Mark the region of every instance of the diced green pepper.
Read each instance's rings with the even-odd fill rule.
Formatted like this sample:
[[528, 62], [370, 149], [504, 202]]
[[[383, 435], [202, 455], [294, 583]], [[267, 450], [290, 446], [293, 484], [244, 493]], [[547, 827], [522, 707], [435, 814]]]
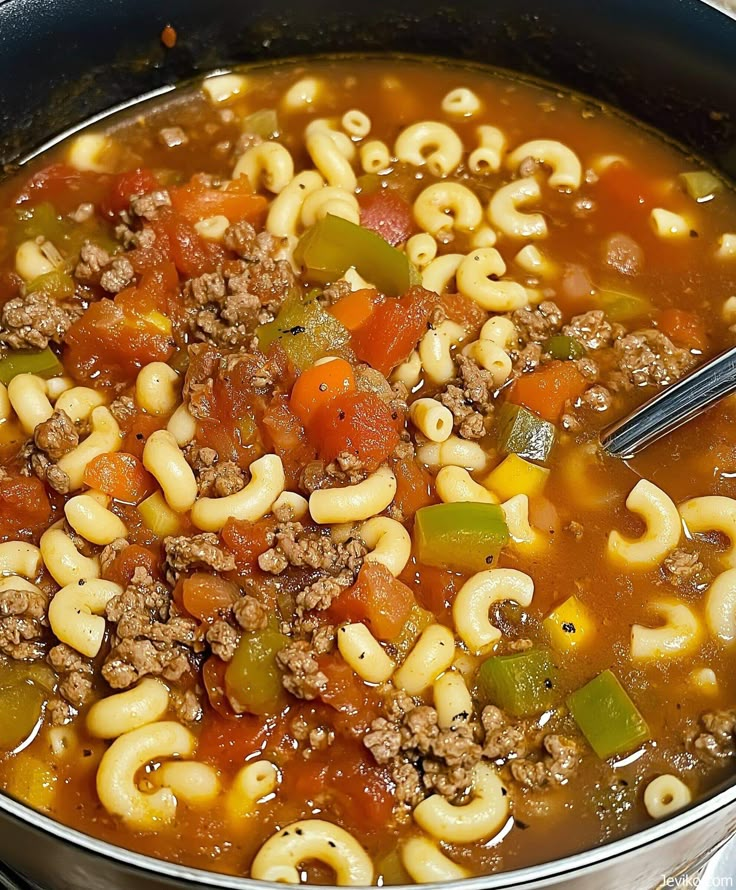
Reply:
[[681, 173], [679, 177], [688, 195], [699, 203], [704, 203], [711, 200], [716, 192], [722, 188], [722, 182], [714, 175], [707, 171], [695, 171], [693, 172]]
[[435, 616], [429, 611], [421, 607], [415, 602], [412, 606], [407, 618], [398, 637], [391, 641], [400, 663], [404, 659], [413, 646], [422, 631], [428, 626], [436, 621]]
[[310, 281], [321, 284], [337, 281], [352, 265], [361, 276], [375, 285], [380, 292], [388, 296], [399, 296], [406, 292], [411, 284], [411, 266], [405, 254], [391, 246], [376, 233], [341, 218], [328, 214], [307, 230], [301, 238], [294, 252], [294, 260], [304, 268]]
[[382, 182], [381, 177], [374, 173], [365, 173], [357, 178], [357, 187], [360, 193], [364, 195], [374, 194], [376, 192], [382, 187]]
[[13, 751], [23, 744], [34, 732], [42, 716], [45, 695], [41, 688], [32, 682], [20, 682], [13, 685], [0, 687], [0, 751]]
[[16, 217], [18, 221], [18, 225], [14, 232], [16, 244], [41, 237], [53, 242], [58, 248], [69, 231], [69, 224], [60, 217], [51, 203], [43, 202], [31, 207], [21, 207], [16, 212]]
[[578, 359], [585, 355], [585, 348], [581, 342], [573, 337], [562, 335], [554, 335], [546, 340], [543, 345], [545, 352], [549, 354], [552, 358], [559, 360], [571, 360]]
[[337, 319], [321, 307], [317, 299], [317, 292], [313, 291], [304, 297], [296, 288], [286, 300], [274, 321], [259, 327], [257, 334], [260, 348], [264, 353], [275, 343], [280, 344], [296, 367], [301, 370], [308, 368], [317, 360], [327, 355], [339, 354], [349, 340], [349, 333]]
[[242, 128], [245, 133], [257, 135], [266, 140], [270, 139], [279, 133], [279, 124], [276, 109], [261, 109], [246, 116], [242, 122]]
[[62, 375], [64, 371], [62, 364], [54, 353], [48, 347], [40, 351], [29, 351], [19, 350], [11, 351], [0, 360], [0, 382], [6, 385], [16, 376], [23, 373], [32, 373], [45, 379]]
[[621, 684], [611, 670], [605, 670], [584, 686], [569, 695], [567, 699], [567, 706], [595, 753], [602, 759], [629, 751], [651, 737], [649, 727]]
[[554, 425], [536, 415], [522, 406], [505, 403], [498, 414], [498, 447], [502, 454], [514, 453], [525, 459], [540, 462], [547, 461], [556, 439], [556, 430]]
[[597, 298], [600, 308], [606, 312], [610, 320], [617, 322], [628, 322], [650, 314], [653, 308], [651, 302], [645, 298], [637, 295], [610, 290], [603, 290], [598, 293]]
[[478, 675], [478, 692], [486, 703], [495, 705], [516, 717], [530, 716], [549, 709], [559, 700], [560, 694], [558, 677], [559, 671], [547, 649], [533, 648], [527, 651], [501, 656], [492, 656], [481, 664]]
[[75, 285], [72, 276], [58, 269], [39, 276], [35, 278], [26, 285], [26, 294], [41, 293], [53, 299], [67, 299], [73, 296], [75, 292]]
[[416, 512], [414, 530], [418, 561], [424, 565], [444, 567], [460, 571], [475, 572], [493, 567], [497, 562], [501, 549], [508, 543], [509, 533], [501, 506], [494, 504], [467, 502], [458, 502], [422, 507]]
[[240, 705], [243, 710], [256, 715], [272, 714], [276, 712], [286, 697], [281, 680], [281, 672], [276, 663], [276, 655], [288, 642], [288, 638], [278, 631], [275, 620], [263, 630], [244, 634], [233, 658], [226, 669], [225, 680], [228, 696]]

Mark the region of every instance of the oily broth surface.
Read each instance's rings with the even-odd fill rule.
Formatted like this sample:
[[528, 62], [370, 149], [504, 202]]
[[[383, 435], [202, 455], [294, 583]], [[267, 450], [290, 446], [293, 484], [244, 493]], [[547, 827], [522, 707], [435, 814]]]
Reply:
[[[662, 139], [582, 99], [472, 68], [430, 63], [354, 59], [246, 69], [251, 85], [246, 98], [227, 106], [225, 117], [195, 88], [187, 88], [110, 121], [106, 129], [124, 146], [124, 167], [174, 168], [182, 180], [201, 170], [226, 177], [231, 173], [230, 148], [239, 135], [238, 115], [277, 106], [286, 88], [305, 74], [324, 78], [330, 85], [324, 99], [307, 112], [279, 112], [283, 143], [293, 154], [297, 171], [310, 164], [303, 145], [303, 129], [314, 116], [331, 117], [356, 107], [371, 117], [371, 137], [392, 145], [403, 127], [418, 120], [448, 120], [467, 146], [474, 146], [477, 123], [491, 123], [503, 129], [511, 147], [536, 138], [558, 139], [571, 147], [586, 166], [594, 156], [616, 154], [630, 159], [643, 179], [660, 185], [663, 206], [697, 219], [693, 236], [675, 244], [656, 238], [643, 214], [634, 215], [623, 205], [606, 206], [606, 213], [571, 215], [568, 201], [546, 188], [540, 206], [550, 222], [549, 235], [539, 247], [563, 269], [567, 263], [583, 266], [597, 287], [616, 287], [602, 247], [608, 236], [623, 231], [641, 245], [646, 262], [631, 286], [659, 309], [674, 307], [698, 312], [709, 336], [704, 355], [712, 355], [734, 342], [720, 314], [724, 301], [734, 294], [733, 267], [712, 259], [719, 234], [736, 230], [736, 197], [724, 188], [712, 202], [698, 206], [677, 187], [677, 175], [698, 166]], [[561, 469], [577, 447], [596, 436], [598, 419], [555, 450], [546, 496], [560, 516], [553, 548], [537, 560], [503, 553], [500, 565], [525, 570], [535, 579], [535, 597], [524, 626], [509, 625], [514, 635], [534, 635], [554, 604], [577, 592], [595, 613], [597, 644], [566, 665], [566, 685], [573, 690], [601, 671], [612, 666], [647, 718], [656, 742], [645, 745], [643, 755], [614, 769], [588, 755], [571, 785], [548, 790], [541, 798], [517, 794], [512, 829], [490, 843], [448, 848], [453, 858], [479, 874], [531, 865], [590, 847], [651, 823], [642, 805], [642, 781], [663, 772], [682, 772], [694, 793], [702, 793], [725, 776], [724, 769], [707, 769], [684, 750], [682, 740], [702, 710], [734, 706], [736, 689], [733, 655], [708, 642], [697, 655], [664, 664], [632, 665], [628, 655], [631, 624], [647, 622], [646, 602], [659, 592], [672, 594], [656, 571], [633, 574], [616, 570], [605, 561], [605, 543], [612, 527], [634, 536], [643, 528], [623, 504], [639, 476], [652, 480], [677, 501], [711, 492], [736, 497], [736, 447], [729, 432], [736, 407], [727, 401], [629, 464], [607, 460], [592, 480]], [[104, 746], [80, 734], [79, 755], [59, 763], [52, 817], [109, 841], [156, 857], [239, 875], [262, 842], [279, 827], [296, 818], [327, 812], [318, 801], [277, 800], [236, 833], [217, 809], [198, 813], [180, 806], [175, 827], [150, 834], [127, 831], [105, 812], [94, 792], [95, 771]], [[439, 107], [446, 92], [460, 85], [473, 89], [485, 106], [481, 117], [450, 121]], [[398, 825], [395, 832], [353, 830], [378, 863], [389, 861], [407, 826]], [[0, 764], [0, 782], [7, 784], [20, 763], [47, 756], [43, 732], [24, 752]], [[719, 691], [709, 699], [688, 681], [691, 670], [712, 664], [718, 673]], [[412, 200], [433, 178], [419, 171], [402, 169], [388, 175], [401, 179], [405, 195]], [[162, 147], [156, 135], [161, 126], [183, 126], [191, 141], [173, 150]], [[502, 178], [470, 177], [465, 182], [485, 200]], [[462, 253], [470, 248], [463, 235], [442, 250]], [[719, 542], [700, 550], [715, 570]], [[581, 541], [564, 530], [573, 519], [585, 527]], [[3, 205], [18, 185], [12, 179], [0, 187]], [[437, 614], [447, 623], [452, 587]], [[13, 260], [0, 244], [3, 269]], [[327, 881], [330, 875], [315, 869], [311, 879]], [[226, 776], [234, 770], [227, 757], [220, 764]], [[629, 396], [629, 407], [643, 400], [637, 391]], [[420, 574], [416, 575], [417, 596], [421, 599]], [[604, 792], [616, 780], [617, 793]]]

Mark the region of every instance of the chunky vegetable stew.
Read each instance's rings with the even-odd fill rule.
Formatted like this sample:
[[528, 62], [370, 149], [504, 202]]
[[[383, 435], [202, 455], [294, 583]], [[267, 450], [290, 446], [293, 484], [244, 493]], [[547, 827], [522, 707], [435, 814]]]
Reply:
[[599, 430], [733, 341], [736, 328], [736, 198], [727, 183], [659, 137], [587, 101], [478, 69], [431, 62], [357, 59], [253, 68], [207, 78], [68, 140], [0, 183], [0, 784], [7, 793], [71, 826], [134, 850], [207, 869], [269, 880], [392, 884], [510, 870], [597, 845], [672, 814], [727, 778], [736, 755], [736, 466], [730, 400], [628, 464], [607, 459], [596, 443]]

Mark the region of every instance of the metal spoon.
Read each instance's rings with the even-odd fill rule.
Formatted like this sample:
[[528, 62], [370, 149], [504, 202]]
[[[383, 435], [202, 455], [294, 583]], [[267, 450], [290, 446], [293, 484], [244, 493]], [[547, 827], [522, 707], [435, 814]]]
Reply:
[[619, 421], [603, 430], [599, 437], [601, 446], [609, 455], [625, 459], [631, 458], [648, 446], [701, 414], [721, 398], [736, 392], [736, 346], [707, 362], [673, 384], [667, 387]]

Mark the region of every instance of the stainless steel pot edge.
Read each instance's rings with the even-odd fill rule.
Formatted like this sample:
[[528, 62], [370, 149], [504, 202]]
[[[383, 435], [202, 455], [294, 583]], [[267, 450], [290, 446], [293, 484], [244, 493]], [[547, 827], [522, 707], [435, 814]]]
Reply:
[[[613, 860], [668, 839], [736, 803], [736, 783], [672, 817], [625, 837], [574, 855], [517, 870], [449, 882], [424, 884], [430, 890], [501, 890], [538, 885], [548, 886], [568, 881], [582, 873], [591, 877]], [[69, 845], [80, 847], [89, 853], [102, 859], [113, 859], [125, 866], [174, 880], [181, 886], [202, 886], [227, 890], [261, 890], [265, 887], [284, 890], [282, 884], [235, 877], [180, 865], [134, 852], [97, 839], [62, 824], [1, 793], [0, 809], [10, 816]], [[715, 834], [713, 852], [719, 848], [724, 839]], [[416, 885], [397, 885], [395, 890], [410, 890]]]

